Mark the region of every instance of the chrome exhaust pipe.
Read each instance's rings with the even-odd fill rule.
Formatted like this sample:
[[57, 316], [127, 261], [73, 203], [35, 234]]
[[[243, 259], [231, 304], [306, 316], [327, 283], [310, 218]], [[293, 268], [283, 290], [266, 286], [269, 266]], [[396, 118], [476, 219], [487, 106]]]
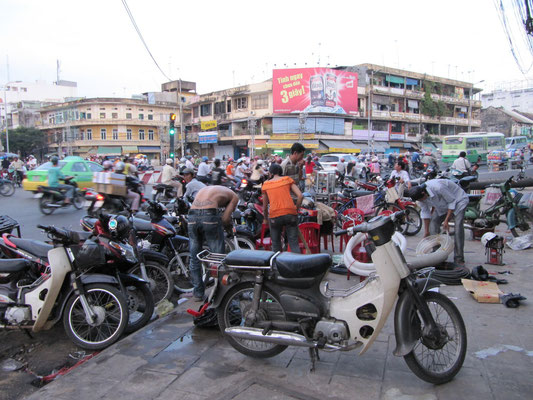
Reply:
[[295, 346], [313, 348], [317, 347], [317, 343], [309, 340], [302, 335], [290, 332], [278, 331], [270, 331], [268, 334], [264, 335], [262, 329], [250, 327], [230, 327], [225, 329], [225, 333], [229, 336], [238, 339], [252, 340], [288, 346]]

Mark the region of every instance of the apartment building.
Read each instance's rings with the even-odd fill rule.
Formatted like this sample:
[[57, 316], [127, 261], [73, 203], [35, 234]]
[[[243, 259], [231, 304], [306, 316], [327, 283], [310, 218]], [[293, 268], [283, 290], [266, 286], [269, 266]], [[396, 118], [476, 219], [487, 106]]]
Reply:
[[331, 69], [321, 68], [305, 68], [273, 71], [273, 78], [264, 82], [232, 88], [191, 97], [185, 106], [192, 114], [185, 119], [185, 139], [188, 151], [202, 155], [239, 157], [240, 155], [285, 153], [296, 140], [303, 142], [307, 148], [317, 153], [370, 151], [387, 152], [418, 147], [425, 134], [446, 135], [479, 130], [481, 102], [473, 97], [482, 90], [469, 83], [371, 64]]
[[168, 102], [149, 102], [145, 97], [137, 99], [115, 98], [98, 98], [84, 99], [48, 106], [41, 109], [41, 124], [37, 127], [47, 133], [49, 152], [64, 155], [79, 155], [84, 157], [89, 155], [110, 156], [145, 154], [150, 158], [161, 159], [162, 155], [168, 154], [168, 130], [170, 113], [176, 112], [177, 108], [176, 101]]

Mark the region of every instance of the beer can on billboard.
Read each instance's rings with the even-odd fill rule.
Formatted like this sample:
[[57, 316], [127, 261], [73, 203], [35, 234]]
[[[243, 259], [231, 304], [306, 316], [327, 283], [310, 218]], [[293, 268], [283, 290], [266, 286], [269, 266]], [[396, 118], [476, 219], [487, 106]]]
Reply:
[[310, 77], [310, 82], [309, 87], [310, 85], [311, 105], [314, 106], [322, 106], [325, 104], [324, 91], [324, 83], [322, 75], [314, 75]]
[[327, 73], [325, 76], [325, 103], [326, 107], [334, 107], [338, 104], [336, 102], [337, 100], [337, 77], [335, 74]]

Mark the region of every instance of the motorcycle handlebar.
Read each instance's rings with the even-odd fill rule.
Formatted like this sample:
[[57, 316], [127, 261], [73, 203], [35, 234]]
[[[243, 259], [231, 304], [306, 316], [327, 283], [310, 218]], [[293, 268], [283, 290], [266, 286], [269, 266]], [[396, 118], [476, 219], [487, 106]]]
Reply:
[[401, 218], [405, 215], [405, 211], [402, 210], [394, 213], [389, 216], [378, 216], [367, 222], [362, 223], [349, 228], [348, 229], [334, 232], [334, 236], [339, 236], [347, 233], [351, 235], [359, 232], [366, 233], [371, 230], [376, 228], [378, 225], [374, 223], [377, 222], [384, 218], [390, 218], [394, 222]]

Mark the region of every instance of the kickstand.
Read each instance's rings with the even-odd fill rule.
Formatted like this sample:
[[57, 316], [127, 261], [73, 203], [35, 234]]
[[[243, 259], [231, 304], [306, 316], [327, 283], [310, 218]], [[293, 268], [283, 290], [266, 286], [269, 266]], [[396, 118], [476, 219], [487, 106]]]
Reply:
[[315, 365], [317, 360], [320, 361], [319, 351], [318, 348], [309, 348], [309, 353], [311, 360], [311, 367], [310, 372], [314, 372], [315, 370]]

